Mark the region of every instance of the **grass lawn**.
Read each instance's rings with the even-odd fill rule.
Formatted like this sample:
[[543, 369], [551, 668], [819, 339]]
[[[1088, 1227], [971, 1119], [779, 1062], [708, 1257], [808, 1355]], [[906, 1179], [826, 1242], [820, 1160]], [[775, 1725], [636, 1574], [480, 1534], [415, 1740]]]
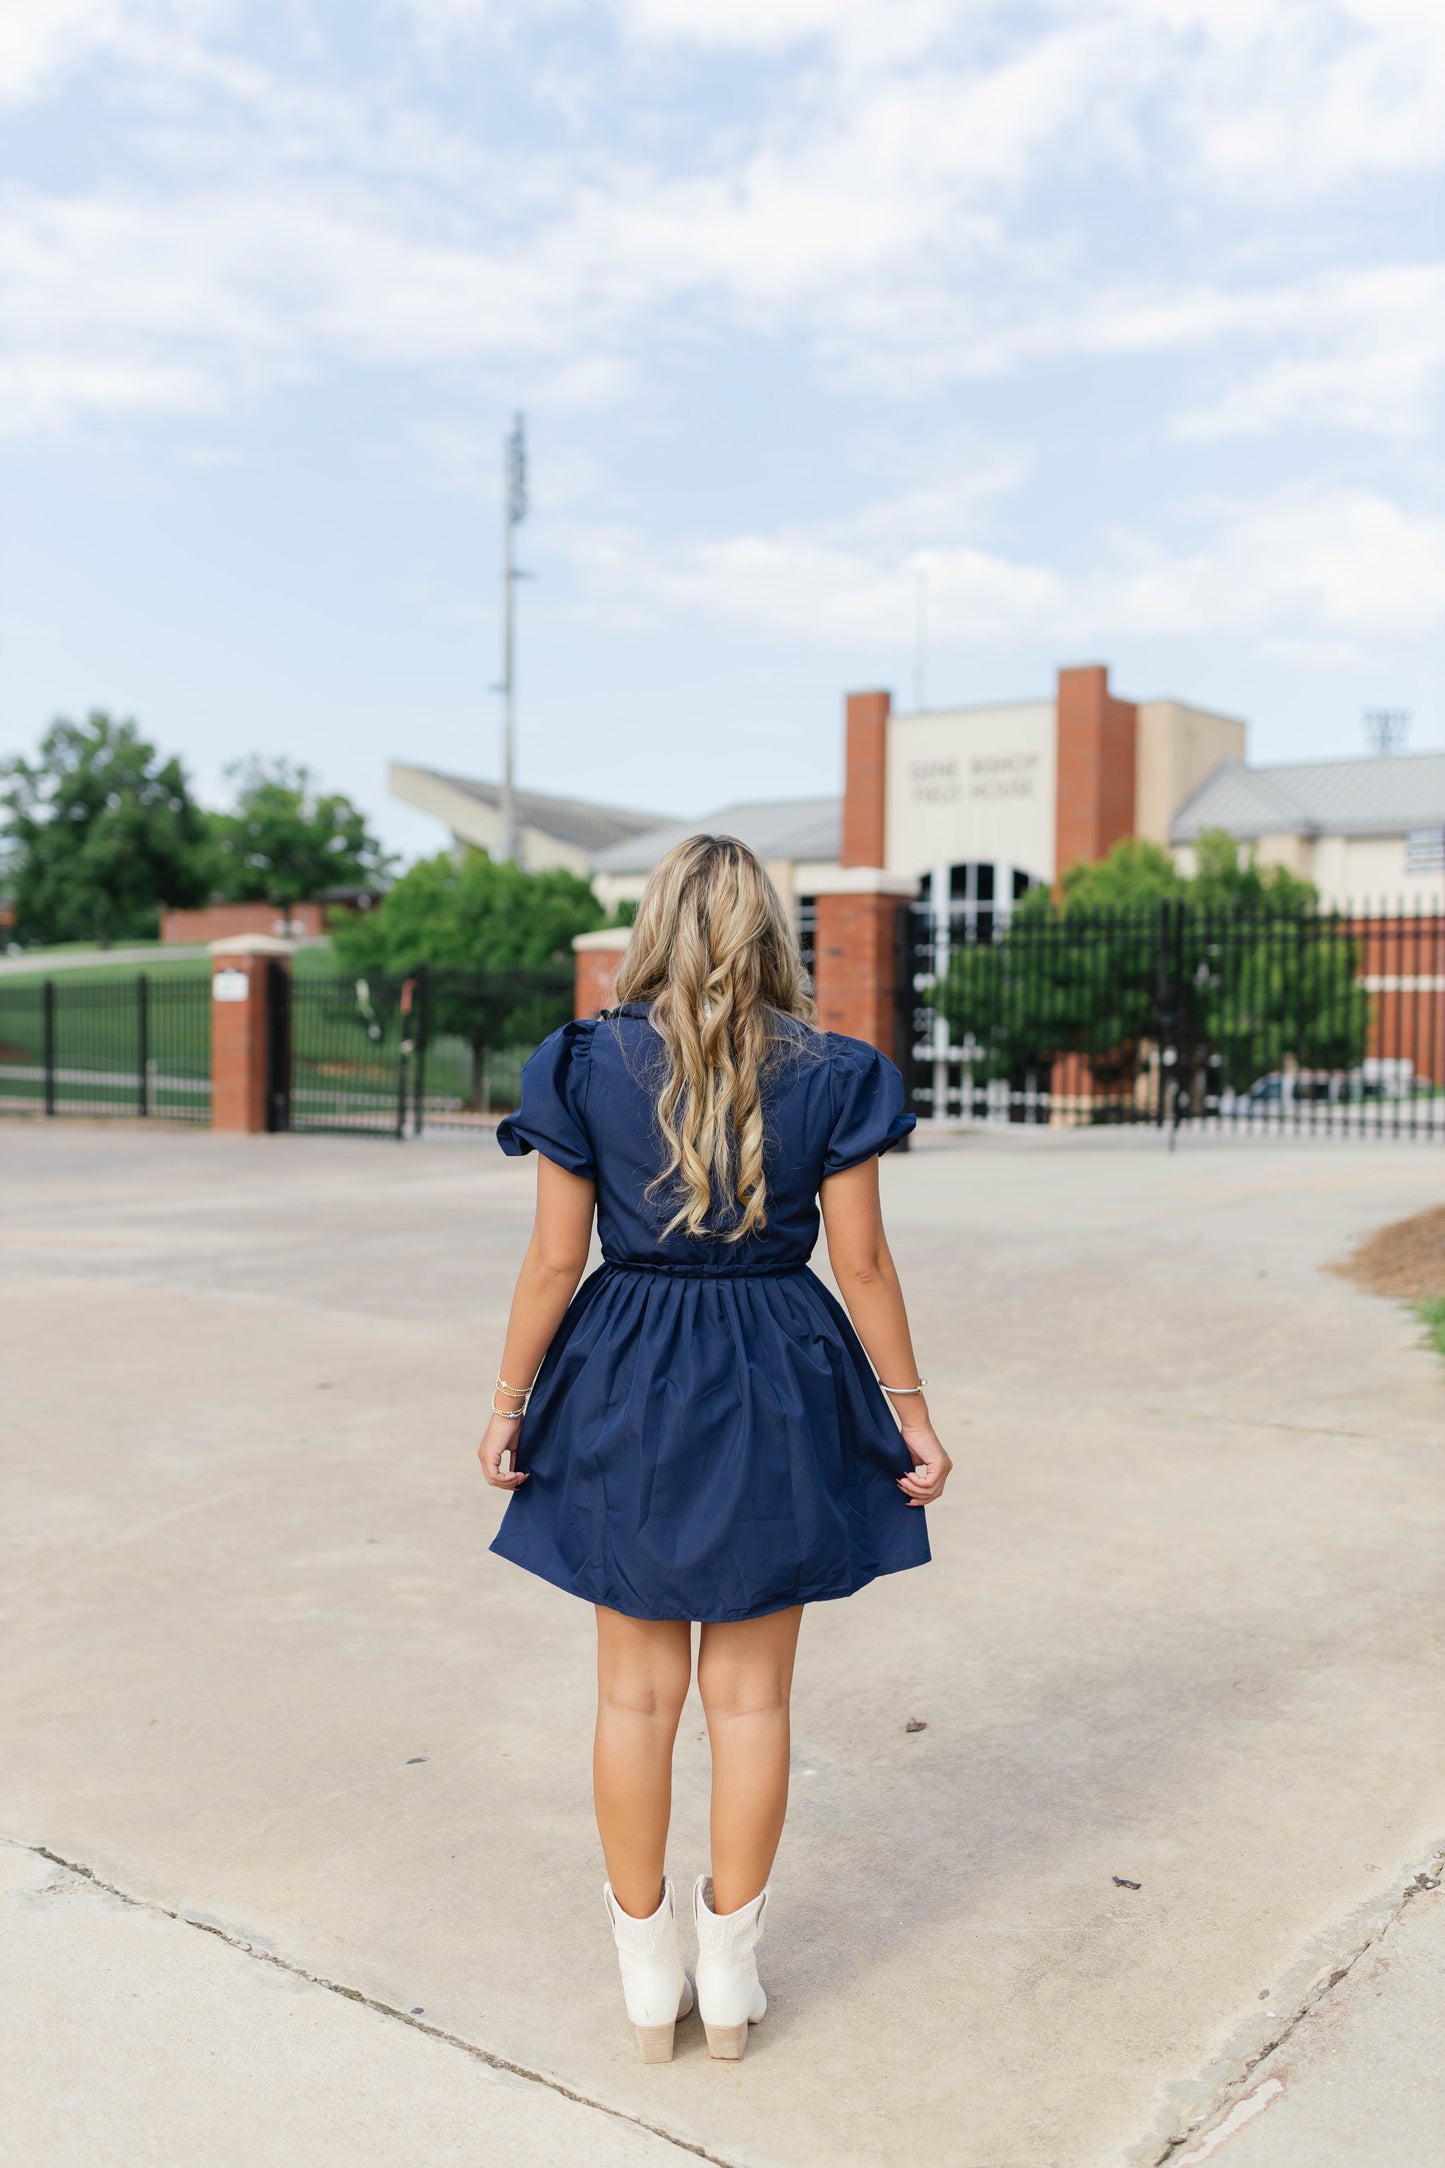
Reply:
[[1417, 1315], [1425, 1329], [1426, 1344], [1445, 1358], [1445, 1297], [1431, 1297], [1418, 1302], [1416, 1306]]
[[[152, 945], [137, 943], [126, 946], [150, 948], [145, 962], [107, 960], [104, 950], [92, 949], [97, 961], [92, 965], [73, 965], [52, 974], [46, 967], [46, 958], [82, 953], [87, 944], [70, 944], [28, 953], [24, 960], [28, 968], [0, 975], [0, 1000], [7, 989], [37, 988], [51, 975], [58, 986], [133, 983], [137, 976], [205, 979], [211, 975], [210, 955], [177, 955], [158, 943]], [[338, 968], [328, 940], [296, 951], [292, 959], [293, 973], [299, 977], [335, 976]]]

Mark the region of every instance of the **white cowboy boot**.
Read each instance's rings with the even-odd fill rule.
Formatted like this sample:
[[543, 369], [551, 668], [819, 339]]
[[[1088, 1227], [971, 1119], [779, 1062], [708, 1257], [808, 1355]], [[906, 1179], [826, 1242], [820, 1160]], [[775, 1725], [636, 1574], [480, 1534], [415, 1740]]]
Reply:
[[694, 1997], [681, 1960], [672, 1883], [664, 1877], [662, 1901], [652, 1916], [638, 1919], [620, 1909], [609, 1882], [603, 1889], [616, 1946], [628, 2019], [633, 2024], [645, 2064], [672, 2060], [675, 2022], [692, 2011]]
[[699, 1877], [694, 1887], [693, 1904], [698, 1943], [696, 1975], [698, 2006], [706, 2031], [710, 2056], [717, 2059], [740, 2059], [745, 2051], [749, 2025], [759, 2022], [767, 2009], [767, 1998], [759, 1982], [755, 1954], [769, 1891], [767, 1887], [745, 1906], [729, 1914], [717, 1915], [712, 1908], [713, 1885], [711, 1877]]

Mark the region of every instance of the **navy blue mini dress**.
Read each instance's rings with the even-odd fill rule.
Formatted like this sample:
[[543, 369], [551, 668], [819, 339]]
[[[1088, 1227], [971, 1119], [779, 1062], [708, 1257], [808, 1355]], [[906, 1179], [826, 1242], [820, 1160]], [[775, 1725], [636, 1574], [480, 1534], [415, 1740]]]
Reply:
[[819, 1232], [818, 1189], [823, 1178], [888, 1150], [914, 1127], [897, 1068], [870, 1046], [842, 1035], [802, 1032], [768, 1064], [763, 1081], [767, 1229], [738, 1243], [676, 1234], [660, 1239], [669, 1210], [643, 1194], [665, 1160], [655, 1109], [663, 1052], [643, 1006], [568, 1024], [543, 1042], [522, 1071], [522, 1105], [496, 1131], [504, 1153], [535, 1151], [595, 1183], [603, 1263], [580, 1286], [542, 1362], [519, 1435], [519, 1464], [530, 1480], [513, 1493], [491, 1550], [579, 1597], [637, 1618], [726, 1622], [854, 1592], [877, 1577], [929, 1560], [925, 1515], [895, 1485], [912, 1463], [847, 1313], [807, 1267]]

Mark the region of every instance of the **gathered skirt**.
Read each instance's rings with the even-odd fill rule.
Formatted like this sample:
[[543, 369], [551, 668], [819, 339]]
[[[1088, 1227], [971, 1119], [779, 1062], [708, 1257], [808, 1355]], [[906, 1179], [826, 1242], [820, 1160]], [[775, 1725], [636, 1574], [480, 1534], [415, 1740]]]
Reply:
[[520, 1435], [519, 1464], [530, 1479], [512, 1494], [491, 1550], [584, 1600], [639, 1618], [723, 1622], [758, 1616], [805, 1602], [849, 1596], [875, 1578], [929, 1561], [926, 1517], [896, 1486], [913, 1464], [846, 1312], [810, 1270], [692, 1274], [605, 1263], [578, 1290], [540, 1368]]

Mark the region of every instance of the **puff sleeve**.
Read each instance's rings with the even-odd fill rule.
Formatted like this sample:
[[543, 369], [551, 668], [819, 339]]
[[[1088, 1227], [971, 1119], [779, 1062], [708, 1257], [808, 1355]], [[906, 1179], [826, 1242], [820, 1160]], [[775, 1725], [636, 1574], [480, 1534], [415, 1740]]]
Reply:
[[916, 1117], [906, 1109], [903, 1079], [897, 1067], [876, 1049], [860, 1041], [847, 1041], [834, 1059], [832, 1082], [833, 1124], [823, 1162], [822, 1174], [826, 1177], [888, 1151], [916, 1127]]
[[497, 1125], [496, 1141], [505, 1154], [517, 1157], [534, 1150], [570, 1172], [593, 1179], [596, 1175], [595, 1156], [582, 1113], [593, 1022], [579, 1019], [565, 1025], [542, 1042], [523, 1066], [521, 1077], [521, 1106]]

